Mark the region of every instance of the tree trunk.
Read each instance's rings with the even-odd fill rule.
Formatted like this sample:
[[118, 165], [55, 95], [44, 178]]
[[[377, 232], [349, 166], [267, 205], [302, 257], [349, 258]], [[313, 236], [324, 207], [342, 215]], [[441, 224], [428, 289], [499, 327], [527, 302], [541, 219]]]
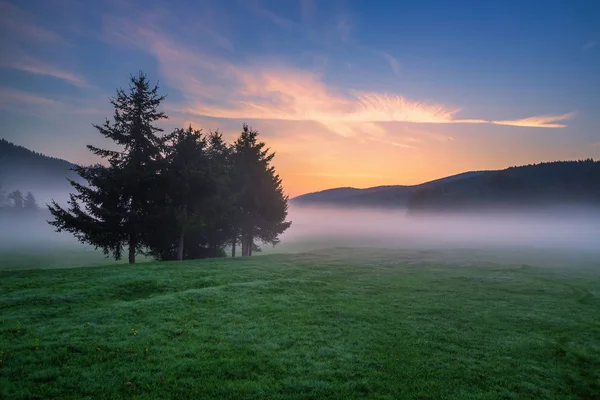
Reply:
[[182, 261], [183, 260], [184, 246], [184, 241], [185, 233], [183, 227], [180, 232], [179, 240], [178, 244], [177, 255], [177, 259], [178, 261]]
[[135, 264], [136, 252], [136, 242], [135, 235], [131, 234], [130, 236], [129, 245], [129, 253], [128, 257], [129, 261], [129, 264]]
[[242, 253], [242, 257], [246, 257], [247, 255], [247, 244], [246, 239], [244, 235], [243, 234], [241, 239]]
[[248, 256], [252, 256], [253, 248], [253, 238], [250, 234], [248, 242]]
[[236, 255], [236, 248], [237, 240], [237, 236], [234, 236], [233, 240], [232, 241], [232, 257], [235, 257]]

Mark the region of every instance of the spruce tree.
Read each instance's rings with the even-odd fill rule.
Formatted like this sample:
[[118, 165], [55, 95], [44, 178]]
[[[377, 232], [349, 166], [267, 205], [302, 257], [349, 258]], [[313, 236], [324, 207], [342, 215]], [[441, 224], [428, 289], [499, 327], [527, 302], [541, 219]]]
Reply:
[[187, 129], [176, 129], [169, 137], [169, 145], [166, 152], [164, 167], [161, 174], [162, 188], [165, 195], [154, 207], [159, 220], [158, 224], [162, 229], [152, 231], [149, 237], [148, 244], [151, 254], [162, 260], [201, 258], [221, 255], [226, 243], [230, 239], [229, 194], [226, 177], [229, 148], [218, 132], [205, 135], [191, 127]]
[[12, 205], [15, 210], [22, 210], [24, 206], [24, 200], [22, 192], [19, 190], [15, 190], [8, 195], [8, 199], [12, 201]]
[[202, 134], [200, 130], [193, 130], [191, 124], [187, 130], [177, 129], [172, 136], [172, 143], [167, 154], [165, 177], [168, 181], [168, 197], [174, 212], [176, 225], [178, 230], [177, 249], [177, 260], [183, 260], [184, 252], [185, 234], [193, 228], [206, 223], [205, 218], [207, 202], [215, 190], [215, 182], [211, 176], [210, 163], [206, 150], [207, 146], [206, 138]]
[[165, 136], [158, 135], [163, 131], [153, 123], [168, 117], [159, 108], [164, 96], [159, 95], [158, 85], [151, 86], [145, 74], [140, 71], [139, 75], [130, 77], [129, 91], [118, 89], [115, 97], [111, 98], [110, 102], [114, 108], [113, 122], [106, 120], [104, 125], [93, 125], [103, 136], [115, 142], [120, 150], [107, 150], [88, 145], [88, 149], [94, 154], [106, 160], [108, 165], [95, 165], [88, 167], [76, 166], [75, 171], [88, 183], [84, 185], [70, 180], [77, 193], [70, 195], [69, 208], [65, 210], [55, 202], [48, 207], [55, 220], [49, 222], [59, 231], [67, 231], [72, 233], [81, 241], [102, 249], [106, 255], [112, 254], [115, 259], [120, 259], [124, 248], [128, 249], [128, 259], [131, 264], [135, 263], [135, 256], [143, 250], [145, 232], [150, 229], [148, 211], [153, 198], [158, 195], [156, 182], [158, 178], [161, 166], [162, 154], [165, 148]]
[[258, 248], [255, 243], [255, 239], [267, 243], [275, 245], [279, 242], [278, 236], [290, 227], [291, 223], [286, 221], [288, 197], [284, 194], [281, 180], [271, 163], [276, 154], [267, 149], [265, 143], [258, 140], [258, 132], [245, 124], [240, 135], [234, 144], [233, 168], [232, 175], [235, 189], [234, 200], [235, 228], [232, 241], [233, 245], [239, 240], [242, 246], [242, 256], [251, 256]]
[[31, 192], [28, 192], [24, 200], [23, 204], [23, 208], [29, 212], [33, 212], [38, 210], [38, 206], [36, 200], [34, 196]]

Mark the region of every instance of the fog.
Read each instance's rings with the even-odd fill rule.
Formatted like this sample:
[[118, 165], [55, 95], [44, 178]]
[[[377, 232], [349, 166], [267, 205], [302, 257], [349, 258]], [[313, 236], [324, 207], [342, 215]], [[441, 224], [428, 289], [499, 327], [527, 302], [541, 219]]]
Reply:
[[293, 221], [291, 228], [281, 236], [280, 251], [292, 251], [306, 247], [313, 249], [332, 247], [367, 247], [409, 250], [462, 250], [466, 251], [483, 250], [515, 256], [527, 253], [542, 256], [561, 254], [566, 257], [583, 256], [600, 261], [600, 211], [581, 208], [558, 208], [535, 213], [527, 212], [494, 211], [445, 214], [440, 213], [409, 215], [402, 209], [393, 210], [321, 207], [292, 207], [289, 212], [289, 219]]
[[0, 252], [13, 251], [21, 251], [45, 247], [75, 245], [79, 243], [71, 234], [65, 232], [59, 233], [55, 232], [53, 227], [46, 222], [51, 219], [51, 215], [42, 209], [38, 214], [33, 217], [27, 217], [11, 215], [0, 215]]
[[[516, 257], [527, 253], [535, 259], [550, 258], [560, 255], [567, 259], [585, 256], [587, 260], [600, 261], [600, 212], [583, 209], [566, 209], [534, 214], [521, 212], [499, 212], [448, 214], [431, 214], [408, 216], [405, 210], [383, 210], [349, 209], [325, 207], [298, 207], [291, 205], [288, 219], [293, 222], [291, 228], [281, 236], [281, 243], [275, 247], [268, 245], [263, 246], [264, 254], [277, 253], [291, 253], [331, 249], [338, 247], [393, 249], [400, 252], [421, 251], [433, 251], [444, 252], [460, 250], [464, 252], [487, 251], [512, 257], [517, 261], [526, 262]], [[4, 216], [0, 217], [0, 251], [15, 250], [70, 245], [83, 247], [68, 233], [57, 233], [46, 222], [51, 216], [42, 210], [42, 215], [26, 219]]]

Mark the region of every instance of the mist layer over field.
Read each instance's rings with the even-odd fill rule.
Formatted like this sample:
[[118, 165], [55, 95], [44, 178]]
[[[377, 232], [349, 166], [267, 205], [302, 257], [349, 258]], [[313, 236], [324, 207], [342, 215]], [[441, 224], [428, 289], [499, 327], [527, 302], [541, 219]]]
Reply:
[[[560, 253], [565, 256], [582, 255], [600, 258], [600, 212], [587, 209], [559, 209], [537, 213], [525, 212], [479, 212], [446, 214], [442, 213], [407, 215], [406, 210], [377, 210], [323, 207], [291, 207], [289, 215], [293, 225], [281, 238], [280, 251], [292, 250], [305, 246], [314, 249], [334, 246], [341, 247], [381, 248], [411, 250], [440, 250], [489, 251], [515, 254], [525, 252], [539, 255]], [[265, 247], [266, 252], [273, 251]]]
[[[281, 243], [276, 246], [262, 245], [263, 252], [256, 254], [291, 253], [315, 251], [321, 254], [335, 253], [334, 248], [358, 248], [382, 253], [385, 248], [394, 252], [389, 254], [397, 259], [439, 262], [501, 262], [544, 264], [554, 262], [575, 264], [576, 260], [583, 260], [583, 264], [600, 263], [600, 212], [581, 209], [572, 209], [541, 213], [503, 212], [407, 215], [406, 210], [356, 209], [324, 207], [303, 207], [291, 206], [288, 219], [292, 221], [292, 227], [281, 236]], [[17, 218], [6, 216], [0, 217], [0, 254], [5, 258], [9, 252], [21, 258], [26, 255], [30, 258], [39, 253], [39, 259], [53, 259], [52, 266], [71, 266], [108, 263], [100, 253], [89, 246], [81, 244], [69, 233], [56, 233], [46, 221], [52, 217], [43, 211], [34, 218]], [[29, 267], [45, 267], [40, 263]]]

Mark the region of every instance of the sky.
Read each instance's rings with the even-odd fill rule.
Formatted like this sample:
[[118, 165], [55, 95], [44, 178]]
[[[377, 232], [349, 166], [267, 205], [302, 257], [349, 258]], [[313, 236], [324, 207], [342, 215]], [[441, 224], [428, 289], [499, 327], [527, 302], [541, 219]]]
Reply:
[[189, 125], [207, 131], [217, 129], [233, 141], [245, 122], [259, 131], [261, 137], [276, 154], [274, 162], [289, 196], [335, 187], [366, 187], [393, 184], [414, 184], [470, 170], [496, 169], [545, 161], [600, 157], [600, 2], [593, 0], [487, 0], [421, 1], [337, 0], [188, 0], [172, 1], [0, 0], [0, 137], [45, 154], [85, 165], [97, 161], [84, 145], [112, 147], [92, 126], [112, 116], [109, 99], [119, 87], [127, 87], [129, 76], [141, 70], [167, 95], [163, 108], [170, 118], [159, 125], [167, 131]]

